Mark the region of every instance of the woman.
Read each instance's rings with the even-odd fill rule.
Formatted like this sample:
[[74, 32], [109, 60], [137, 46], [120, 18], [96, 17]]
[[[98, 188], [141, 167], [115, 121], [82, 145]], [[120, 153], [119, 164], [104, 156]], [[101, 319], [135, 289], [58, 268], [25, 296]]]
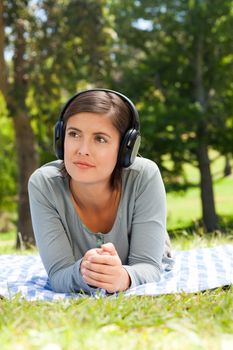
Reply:
[[158, 281], [164, 260], [172, 262], [169, 258], [170, 243], [166, 230], [166, 203], [164, 186], [158, 168], [154, 162], [144, 158], [136, 157], [140, 142], [139, 119], [136, 109], [131, 101], [125, 96], [115, 91], [104, 89], [90, 89], [74, 95], [65, 105], [55, 128], [55, 151], [59, 160], [48, 163], [34, 172], [29, 181], [29, 194], [32, 222], [38, 248], [44, 265], [49, 277], [52, 289], [57, 292], [75, 292], [82, 291], [92, 294], [99, 287], [110, 293], [122, 291], [140, 284]]

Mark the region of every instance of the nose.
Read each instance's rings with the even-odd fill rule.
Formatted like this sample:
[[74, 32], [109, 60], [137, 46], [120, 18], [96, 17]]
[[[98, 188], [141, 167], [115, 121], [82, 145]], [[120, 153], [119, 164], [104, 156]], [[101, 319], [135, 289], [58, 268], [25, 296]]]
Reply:
[[84, 138], [82, 138], [79, 143], [77, 148], [77, 152], [79, 155], [83, 155], [88, 156], [90, 155], [90, 146], [88, 140]]

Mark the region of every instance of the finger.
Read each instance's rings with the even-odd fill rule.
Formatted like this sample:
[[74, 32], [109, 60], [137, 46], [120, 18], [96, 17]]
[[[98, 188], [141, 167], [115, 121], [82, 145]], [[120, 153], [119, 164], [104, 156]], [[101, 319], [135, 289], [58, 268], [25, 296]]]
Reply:
[[110, 283], [109, 283], [98, 281], [92, 279], [87, 276], [85, 276], [85, 281], [88, 285], [98, 288], [103, 289], [110, 293], [113, 293], [117, 291], [116, 287], [115, 289], [114, 286]]
[[116, 265], [121, 265], [121, 262], [118, 256], [106, 255], [100, 255], [96, 256], [91, 256], [86, 260], [92, 263], [107, 265], [115, 266]]
[[83, 278], [86, 282], [87, 278], [89, 280], [101, 282], [106, 283], [111, 283], [114, 279], [112, 275], [110, 275], [93, 271], [94, 270], [84, 269]]
[[101, 252], [100, 250], [99, 255], [111, 255], [109, 252], [105, 251], [104, 252], [101, 248]]
[[118, 255], [117, 251], [116, 251], [115, 247], [112, 243], [108, 242], [110, 243], [103, 244], [101, 247], [103, 251], [108, 252], [112, 255]]
[[87, 258], [88, 257], [96, 254], [96, 249], [91, 249], [89, 250], [85, 253], [84, 258]]
[[90, 257], [95, 255], [102, 254], [103, 252], [102, 248], [95, 248], [88, 250], [83, 257], [84, 260], [88, 259]]
[[86, 274], [89, 274], [89, 272], [94, 272], [107, 275], [114, 275], [116, 272], [116, 268], [118, 268], [118, 266], [114, 265], [115, 266], [110, 265], [94, 263], [93, 262], [85, 261], [83, 264], [83, 269], [86, 269]]

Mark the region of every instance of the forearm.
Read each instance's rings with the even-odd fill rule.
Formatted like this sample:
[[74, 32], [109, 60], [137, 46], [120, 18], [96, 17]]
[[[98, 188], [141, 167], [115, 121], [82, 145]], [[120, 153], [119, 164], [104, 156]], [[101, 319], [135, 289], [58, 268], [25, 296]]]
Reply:
[[96, 288], [92, 288], [84, 281], [80, 272], [80, 265], [82, 261], [82, 259], [80, 259], [72, 265], [63, 269], [61, 269], [55, 272], [49, 274], [49, 278], [51, 286], [51, 287], [55, 292], [62, 293], [75, 293], [83, 291], [84, 292], [89, 294], [93, 294], [96, 292]]
[[131, 265], [123, 265], [124, 269], [128, 272], [131, 282], [130, 288], [135, 287], [142, 284], [149, 283], [158, 282], [160, 279], [161, 270], [159, 266], [160, 265], [154, 265], [146, 263], [137, 263], [139, 264]]

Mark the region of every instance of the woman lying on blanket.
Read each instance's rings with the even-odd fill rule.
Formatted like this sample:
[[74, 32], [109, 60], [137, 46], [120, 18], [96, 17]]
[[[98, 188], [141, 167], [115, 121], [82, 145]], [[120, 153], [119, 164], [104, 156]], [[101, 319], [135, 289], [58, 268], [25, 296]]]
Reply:
[[140, 284], [158, 281], [163, 264], [171, 262], [170, 255], [170, 244], [166, 229], [166, 203], [164, 186], [157, 165], [150, 160], [137, 156], [140, 142], [139, 119], [136, 108], [127, 97], [115, 91], [103, 89], [91, 89], [76, 94], [65, 104], [55, 128], [55, 149], [58, 160], [49, 163], [36, 170], [29, 179], [29, 193], [32, 222], [38, 248], [44, 265], [49, 276], [52, 289], [57, 292], [76, 292], [82, 290], [90, 294], [99, 287], [110, 293], [122, 291]]

